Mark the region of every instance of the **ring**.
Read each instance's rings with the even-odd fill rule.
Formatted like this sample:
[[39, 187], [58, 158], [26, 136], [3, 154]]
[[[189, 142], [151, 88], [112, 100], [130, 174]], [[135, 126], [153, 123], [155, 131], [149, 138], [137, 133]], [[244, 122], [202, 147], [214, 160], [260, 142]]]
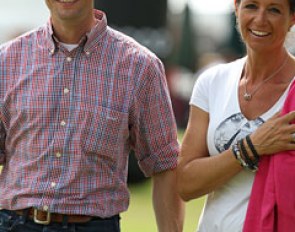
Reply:
[[292, 138], [292, 142], [295, 143], [295, 133], [293, 133], [291, 134]]

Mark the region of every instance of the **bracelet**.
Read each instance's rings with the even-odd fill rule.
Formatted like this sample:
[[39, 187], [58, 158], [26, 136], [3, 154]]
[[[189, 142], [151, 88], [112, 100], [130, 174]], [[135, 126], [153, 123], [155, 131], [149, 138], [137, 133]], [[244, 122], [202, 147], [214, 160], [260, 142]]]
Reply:
[[244, 160], [241, 159], [241, 152], [237, 144], [233, 144], [231, 148], [236, 160], [237, 160], [242, 167], [244, 167], [244, 163], [243, 165]]
[[246, 137], [246, 141], [253, 155], [256, 162], [257, 163], [258, 163], [260, 158], [258, 153], [257, 152], [251, 140], [250, 135], [247, 135]]
[[241, 154], [240, 148], [239, 148], [238, 144], [234, 144], [232, 147], [232, 151], [234, 155], [234, 156], [241, 166], [244, 168], [247, 166], [246, 162], [242, 159]]
[[242, 139], [238, 141], [238, 144], [241, 150], [241, 153], [242, 159], [243, 157], [246, 164], [245, 168], [246, 168], [254, 172], [258, 170], [257, 163], [258, 162], [253, 162], [249, 156], [247, 151], [244, 145], [243, 140], [244, 139]]

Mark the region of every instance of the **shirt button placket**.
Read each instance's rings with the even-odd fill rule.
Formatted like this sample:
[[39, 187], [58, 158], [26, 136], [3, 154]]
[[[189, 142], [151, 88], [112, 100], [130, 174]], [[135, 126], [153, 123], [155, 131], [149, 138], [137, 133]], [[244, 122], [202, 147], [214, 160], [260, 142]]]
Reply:
[[[60, 117], [61, 117], [59, 121], [59, 138], [63, 138], [66, 134], [65, 130], [68, 123], [67, 120], [70, 120], [67, 118], [68, 112], [69, 114], [68, 109], [69, 108], [68, 104], [70, 103], [70, 98], [69, 100], [70, 95], [71, 77], [74, 70], [70, 67], [72, 67], [73, 58], [69, 56], [65, 57], [64, 72], [66, 77], [63, 81], [62, 85], [63, 85], [61, 96], [63, 96], [60, 106]], [[54, 154], [56, 160], [56, 164], [63, 166], [63, 161], [62, 157], [66, 156], [62, 152], [64, 148], [63, 147], [63, 143], [61, 140], [60, 143], [55, 149], [57, 149]], [[56, 181], [59, 177], [57, 176], [62, 174], [62, 170], [60, 174], [56, 173], [56, 175], [49, 183], [49, 188], [54, 192], [58, 186], [58, 181]]]
[[[62, 91], [63, 91], [63, 95], [66, 96], [70, 93], [70, 89], [66, 86], [69, 86], [70, 82], [69, 84], [65, 79], [64, 87]], [[60, 124], [60, 125], [63, 129], [67, 124], [66, 121], [61, 119]], [[71, 63], [73, 61], [72, 57], [68, 56], [65, 59], [67, 63]], [[62, 157], [62, 153], [60, 152], [56, 152], [55, 155], [56, 158], [60, 158]], [[69, 102], [69, 99], [65, 98], [62, 105], [66, 106], [66, 103]], [[69, 70], [67, 66], [70, 64], [66, 64], [66, 69]], [[65, 107], [60, 106], [63, 108]], [[52, 182], [51, 185], [52, 187]]]

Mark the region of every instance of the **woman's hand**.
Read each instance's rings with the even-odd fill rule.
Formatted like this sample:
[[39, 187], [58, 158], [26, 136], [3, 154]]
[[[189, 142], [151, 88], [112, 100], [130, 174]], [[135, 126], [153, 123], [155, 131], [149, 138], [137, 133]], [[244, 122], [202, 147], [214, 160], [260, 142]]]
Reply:
[[251, 135], [251, 139], [254, 146], [256, 150], [259, 155], [270, 155], [279, 152], [289, 150], [295, 150], [295, 124], [291, 124], [295, 119], [295, 111], [286, 114], [282, 116], [280, 112], [277, 113], [262, 125]]

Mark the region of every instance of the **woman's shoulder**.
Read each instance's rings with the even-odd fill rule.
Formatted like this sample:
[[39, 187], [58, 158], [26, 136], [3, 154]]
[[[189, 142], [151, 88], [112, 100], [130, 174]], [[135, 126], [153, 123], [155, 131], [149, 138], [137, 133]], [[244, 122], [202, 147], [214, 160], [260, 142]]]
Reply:
[[212, 65], [211, 65], [205, 68], [197, 73], [196, 78], [199, 81], [211, 82], [212, 81], [224, 81], [227, 79], [231, 79], [231, 76], [234, 75], [238, 74], [242, 69], [244, 65], [245, 61], [245, 57], [244, 57], [225, 63], [220, 63]]
[[210, 65], [204, 68], [202, 73], [200, 74], [214, 74], [231, 72], [232, 71], [240, 68], [243, 67], [246, 58], [244, 57], [225, 63], [220, 63], [212, 65]]
[[245, 58], [241, 58], [230, 62], [217, 64], [206, 69], [198, 76], [196, 78], [195, 85], [195, 89], [204, 90], [202, 91], [208, 92], [206, 91], [214, 92], [218, 90], [225, 89], [232, 85], [232, 84], [236, 83], [236, 81], [240, 76], [245, 62]]

